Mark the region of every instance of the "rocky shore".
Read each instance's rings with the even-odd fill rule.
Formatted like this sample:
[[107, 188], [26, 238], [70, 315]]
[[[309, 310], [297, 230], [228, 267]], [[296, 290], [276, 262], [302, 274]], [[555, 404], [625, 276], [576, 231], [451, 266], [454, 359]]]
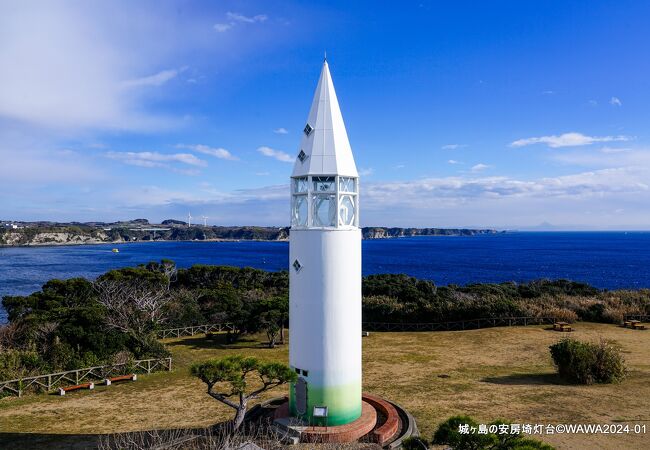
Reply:
[[[150, 225], [144, 218], [131, 222], [122, 222], [113, 224], [91, 223], [77, 224], [31, 223], [20, 223], [17, 228], [4, 227], [0, 232], [0, 246], [23, 246], [72, 245], [166, 241], [238, 241], [242, 240], [287, 241], [289, 236], [289, 227], [260, 227], [250, 226], [232, 227], [210, 226], [188, 226], [183, 223], [165, 221], [161, 224]], [[364, 239], [379, 239], [421, 236], [469, 236], [501, 233], [499, 231], [488, 229], [409, 228], [364, 227], [362, 231]]]

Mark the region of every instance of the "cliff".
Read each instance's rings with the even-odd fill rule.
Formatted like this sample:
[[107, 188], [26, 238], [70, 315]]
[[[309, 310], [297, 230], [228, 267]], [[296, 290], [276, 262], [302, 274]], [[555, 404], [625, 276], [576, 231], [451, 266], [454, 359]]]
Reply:
[[373, 227], [364, 227], [362, 231], [364, 239], [377, 239], [402, 237], [425, 236], [469, 236], [500, 233], [500, 231], [489, 229], [469, 229], [435, 228], [395, 228]]
[[[135, 222], [122, 222], [114, 224], [64, 224], [42, 223], [23, 223], [19, 229], [0, 229], [0, 245], [8, 246], [69, 245], [88, 244], [163, 241], [226, 241], [249, 240], [278, 241], [288, 240], [289, 235], [289, 227], [260, 227], [250, 226], [232, 227], [210, 226], [187, 226], [166, 221], [166, 225], [151, 225], [142, 220]], [[495, 230], [481, 229], [401, 228], [366, 227], [362, 229], [363, 239], [377, 239], [420, 236], [471, 236], [481, 234], [494, 234], [499, 232]]]

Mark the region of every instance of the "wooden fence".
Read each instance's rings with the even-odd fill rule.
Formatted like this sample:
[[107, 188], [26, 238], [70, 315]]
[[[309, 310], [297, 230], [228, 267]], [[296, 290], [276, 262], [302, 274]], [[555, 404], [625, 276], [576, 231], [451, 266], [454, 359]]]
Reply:
[[165, 358], [138, 360], [127, 363], [99, 366], [41, 375], [5, 381], [0, 381], [0, 395], [5, 394], [16, 395], [21, 396], [24, 391], [31, 390], [39, 390], [48, 392], [59, 387], [63, 387], [67, 385], [76, 385], [85, 380], [102, 380], [113, 375], [122, 374], [126, 371], [140, 373], [145, 373], [149, 374], [158, 370], [162, 370], [171, 371], [172, 365], [172, 357]]
[[[502, 318], [484, 318], [445, 322], [427, 323], [375, 322], [362, 322], [362, 329], [365, 331], [448, 331], [472, 329], [505, 326], [521, 326], [547, 324], [553, 324], [557, 319], [549, 317], [504, 317]], [[160, 330], [158, 332], [158, 338], [162, 338], [188, 336], [210, 332], [229, 331], [234, 331], [235, 325], [228, 323], [211, 324]]]
[[235, 326], [230, 323], [218, 323], [212, 324], [191, 326], [178, 328], [164, 329], [157, 332], [157, 337], [161, 339], [173, 337], [192, 336], [196, 334], [205, 334], [209, 332], [235, 331]]
[[503, 318], [481, 318], [458, 321], [454, 321], [430, 323], [405, 323], [373, 322], [363, 322], [362, 327], [364, 331], [453, 331], [505, 326], [521, 326], [547, 324], [553, 324], [556, 320], [555, 318], [545, 317], [507, 317]]
[[650, 321], [650, 315], [626, 315], [624, 318], [625, 321], [634, 320], [638, 320], [643, 322], [647, 322]]

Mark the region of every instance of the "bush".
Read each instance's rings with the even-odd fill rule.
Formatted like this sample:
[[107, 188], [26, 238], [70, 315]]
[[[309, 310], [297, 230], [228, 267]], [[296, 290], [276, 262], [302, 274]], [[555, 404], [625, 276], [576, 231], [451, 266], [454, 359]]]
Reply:
[[402, 441], [402, 450], [423, 450], [428, 449], [428, 442], [424, 439], [420, 437], [410, 437]]
[[[472, 417], [460, 415], [451, 417], [440, 425], [434, 434], [432, 443], [439, 445], [446, 445], [455, 450], [554, 450], [552, 447], [540, 441], [528, 438], [521, 434], [515, 433], [498, 433], [489, 432], [485, 434], [480, 434], [477, 432], [479, 425]], [[499, 427], [501, 425], [510, 425], [510, 423], [500, 420], [498, 420], [486, 425], [489, 428]], [[459, 429], [459, 425], [468, 425], [470, 429], [474, 428], [474, 432], [464, 433], [460, 433]]]
[[495, 442], [489, 435], [477, 434], [461, 434], [459, 431], [459, 425], [469, 425], [470, 428], [478, 428], [478, 424], [475, 420], [468, 416], [459, 415], [451, 417], [440, 425], [433, 436], [432, 443], [440, 445], [448, 445], [453, 449], [457, 450], [482, 449], [487, 447]]
[[45, 364], [41, 358], [36, 352], [23, 350], [8, 349], [0, 352], [0, 381], [21, 378], [32, 375], [39, 372]]
[[614, 383], [622, 381], [626, 375], [626, 370], [624, 359], [618, 346], [611, 342], [603, 340], [598, 343], [584, 342], [568, 338], [566, 338], [550, 347], [550, 352], [559, 375], [568, 382], [579, 384], [608, 383]]

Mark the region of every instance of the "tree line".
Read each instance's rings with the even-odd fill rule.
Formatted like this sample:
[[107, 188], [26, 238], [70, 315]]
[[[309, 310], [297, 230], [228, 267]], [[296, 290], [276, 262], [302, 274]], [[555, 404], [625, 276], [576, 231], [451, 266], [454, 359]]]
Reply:
[[[245, 334], [265, 333], [270, 347], [284, 341], [284, 329], [289, 326], [288, 307], [289, 272], [269, 272], [255, 269], [224, 266], [196, 265], [186, 269], [177, 269], [172, 261], [165, 260], [135, 267], [112, 270], [92, 281], [82, 278], [47, 281], [40, 291], [24, 296], [5, 296], [2, 301], [10, 323], [0, 327], [0, 379], [9, 379], [44, 372], [79, 368], [132, 358], [164, 357], [169, 353], [155, 337], [158, 329], [222, 322], [232, 323], [236, 328], [227, 336], [232, 343]], [[363, 278], [363, 320], [379, 322], [438, 322], [481, 318], [526, 316], [551, 317], [572, 321], [618, 322], [627, 314], [650, 314], [650, 290], [624, 291], [602, 291], [586, 284], [563, 280], [541, 280], [525, 283], [478, 284], [438, 286], [433, 282], [403, 275], [383, 274]]]

